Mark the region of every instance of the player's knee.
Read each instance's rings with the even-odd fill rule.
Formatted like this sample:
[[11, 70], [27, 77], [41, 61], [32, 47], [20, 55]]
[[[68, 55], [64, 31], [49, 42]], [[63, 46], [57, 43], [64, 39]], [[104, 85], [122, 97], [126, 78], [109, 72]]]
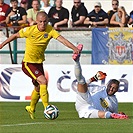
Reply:
[[37, 78], [37, 83], [38, 81], [39, 85], [47, 85], [48, 83], [47, 78], [46, 80], [45, 76], [41, 76]]
[[48, 84], [47, 79], [43, 79], [45, 80], [40, 81], [40, 85], [47, 85]]
[[83, 84], [82, 85], [86, 83], [85, 78], [83, 77], [79, 80], [77, 80], [79, 84]]
[[95, 109], [94, 109], [92, 113], [90, 114], [89, 118], [99, 118], [99, 112], [98, 114], [99, 111]]
[[98, 117], [101, 118], [105, 118], [105, 112], [103, 111], [98, 111]]

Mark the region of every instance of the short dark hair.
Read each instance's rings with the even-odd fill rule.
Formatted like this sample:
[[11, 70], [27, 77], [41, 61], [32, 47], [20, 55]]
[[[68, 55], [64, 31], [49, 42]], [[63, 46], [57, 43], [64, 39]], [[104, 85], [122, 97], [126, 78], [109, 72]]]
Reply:
[[41, 11], [37, 12], [36, 18], [37, 17], [40, 15], [42, 15], [48, 17], [47, 13], [44, 11]]
[[113, 1], [111, 2], [116, 1], [119, 6], [119, 0], [111, 0]]
[[108, 82], [110, 83], [114, 83], [118, 85], [118, 87], [120, 83], [121, 82], [115, 79], [112, 79]]
[[10, 2], [17, 2], [18, 4], [18, 0], [10, 0]]
[[39, 0], [32, 0], [32, 2], [33, 4], [33, 1], [37, 1], [40, 5], [40, 1]]

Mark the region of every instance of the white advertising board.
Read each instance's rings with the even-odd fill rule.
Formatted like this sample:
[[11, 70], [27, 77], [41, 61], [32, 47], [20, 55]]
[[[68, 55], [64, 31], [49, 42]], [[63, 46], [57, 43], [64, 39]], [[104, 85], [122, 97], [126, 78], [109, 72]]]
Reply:
[[[21, 65], [0, 65], [0, 101], [29, 101], [31, 93], [34, 87], [32, 83], [30, 78], [23, 73], [21, 69]], [[48, 82], [49, 99], [50, 102], [75, 102], [76, 94], [76, 83], [74, 73], [74, 65], [44, 65], [44, 70], [48, 73], [49, 81]], [[117, 99], [118, 97], [118, 102], [133, 102], [133, 65], [82, 65], [82, 70], [83, 74], [86, 79], [87, 80], [96, 74], [96, 72], [100, 70], [107, 73], [107, 77], [106, 77], [105, 81], [92, 82], [94, 83], [92, 84], [99, 85], [106, 85], [110, 79], [116, 79], [120, 80], [120, 85], [119, 92], [116, 93]]]

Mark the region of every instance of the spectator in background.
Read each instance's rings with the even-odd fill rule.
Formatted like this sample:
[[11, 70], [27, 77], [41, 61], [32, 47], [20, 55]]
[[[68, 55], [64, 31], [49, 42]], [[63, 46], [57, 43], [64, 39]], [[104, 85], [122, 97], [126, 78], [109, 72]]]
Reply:
[[84, 24], [89, 25], [91, 25], [93, 27], [106, 27], [106, 26], [108, 23], [108, 14], [102, 9], [101, 8], [101, 3], [100, 2], [96, 2], [94, 5], [94, 10], [91, 11], [88, 15], [84, 22]]
[[32, 1], [34, 0], [28, 0], [28, 9], [32, 8]]
[[51, 7], [51, 9], [50, 9], [48, 14], [49, 20], [49, 21], [54, 28], [57, 29], [59, 28], [57, 27], [68, 27], [69, 13], [68, 9], [67, 9], [63, 7], [62, 8], [63, 1], [61, 0], [55, 0], [55, 6]]
[[127, 25], [129, 18], [128, 14], [126, 12], [124, 7], [122, 6], [121, 5], [118, 9], [118, 12], [114, 13], [110, 21], [110, 24], [112, 24], [116, 27], [127, 27]]
[[107, 26], [112, 27], [114, 26], [110, 24], [111, 17], [114, 16], [112, 15], [118, 11], [119, 1], [117, 0], [112, 0], [112, 7], [113, 9], [108, 11], [109, 25]]
[[88, 13], [86, 8], [82, 2], [81, 4], [81, 0], [73, 0], [74, 4], [71, 11], [72, 21], [70, 21], [70, 26], [73, 27], [77, 27], [86, 26], [84, 25], [84, 21], [86, 18]]
[[51, 7], [49, 1], [51, 0], [41, 0], [44, 4], [45, 5], [41, 7], [41, 10], [43, 10], [48, 14], [49, 11]]
[[21, 0], [20, 5], [22, 7], [26, 10], [28, 9], [28, 0]]
[[131, 24], [133, 28], [133, 9], [130, 13], [130, 17], [128, 23], [130, 26]]
[[29, 24], [29, 25], [33, 25], [36, 24], [36, 17], [37, 13], [40, 11], [40, 4], [39, 0], [33, 0], [32, 3], [32, 8], [28, 9], [27, 12], [27, 20]]
[[4, 3], [4, 0], [0, 0], [0, 26], [5, 26], [6, 22], [6, 16], [5, 15], [7, 11], [10, 6], [8, 4]]
[[18, 0], [10, 0], [12, 7], [9, 8], [6, 13], [6, 23], [10, 25], [16, 26], [20, 26], [21, 25], [26, 24], [27, 20], [26, 17], [27, 19], [26, 15], [27, 16], [26, 10], [24, 8], [20, 7], [18, 7]]

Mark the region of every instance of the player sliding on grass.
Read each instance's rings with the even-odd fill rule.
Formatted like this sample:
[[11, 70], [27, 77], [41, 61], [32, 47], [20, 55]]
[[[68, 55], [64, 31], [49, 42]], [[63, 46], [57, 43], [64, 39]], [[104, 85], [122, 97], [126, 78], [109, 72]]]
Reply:
[[79, 53], [79, 49], [63, 37], [55, 30], [51, 27], [53, 26], [48, 25], [48, 17], [46, 13], [42, 11], [40, 12], [38, 12], [37, 15], [36, 19], [37, 25], [32, 26], [22, 29], [17, 33], [12, 35], [0, 45], [0, 49], [10, 42], [17, 38], [26, 38], [26, 48], [24, 58], [22, 64], [22, 68], [23, 72], [31, 78], [33, 83], [35, 87], [31, 95], [31, 99], [30, 106], [26, 106], [26, 111], [31, 115], [29, 116], [33, 119], [35, 118], [34, 115], [36, 105], [40, 97], [41, 97], [44, 108], [48, 105], [48, 97], [47, 84], [47, 80], [44, 74], [43, 65], [43, 61], [45, 60], [44, 53], [51, 38], [52, 38], [56, 39], [62, 43], [66, 46], [72, 49], [75, 54], [77, 54]]
[[[108, 83], [107, 87], [103, 86], [101, 86], [90, 88], [88, 90], [88, 84], [89, 84], [94, 81], [101, 80], [105, 79], [106, 75], [107, 74], [100, 71], [98, 71], [96, 75], [89, 80], [88, 83], [85, 80], [85, 79], [82, 74], [82, 71], [79, 60], [80, 56], [80, 54], [73, 54], [73, 58], [75, 62], [75, 75], [78, 83], [77, 88], [77, 94], [75, 106], [79, 116], [79, 118], [107, 118], [122, 119], [126, 119], [129, 117], [123, 113], [117, 113], [118, 111], [118, 104], [117, 99], [114, 94], [118, 91], [119, 85], [119, 81], [115, 79], [113, 79]], [[82, 51], [83, 45], [79, 44], [78, 47], [79, 50]]]

